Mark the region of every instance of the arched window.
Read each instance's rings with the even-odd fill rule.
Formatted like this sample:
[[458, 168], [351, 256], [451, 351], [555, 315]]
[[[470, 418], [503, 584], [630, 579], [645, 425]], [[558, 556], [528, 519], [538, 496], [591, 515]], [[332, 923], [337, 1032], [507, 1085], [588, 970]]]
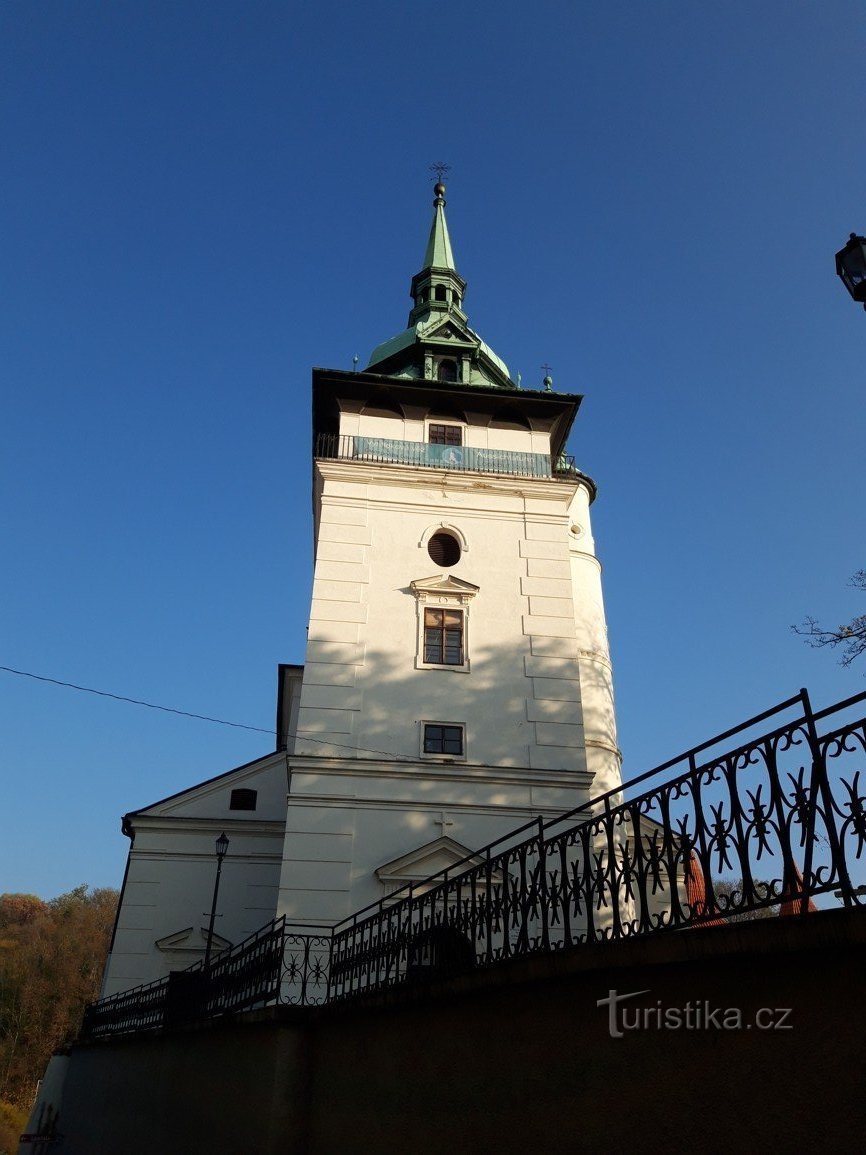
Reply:
[[458, 381], [457, 362], [451, 359], [445, 358], [439, 361], [437, 369], [437, 380], [445, 382], [454, 382]]
[[447, 295], [445, 286], [440, 285], [435, 287], [435, 301], [447, 301]]

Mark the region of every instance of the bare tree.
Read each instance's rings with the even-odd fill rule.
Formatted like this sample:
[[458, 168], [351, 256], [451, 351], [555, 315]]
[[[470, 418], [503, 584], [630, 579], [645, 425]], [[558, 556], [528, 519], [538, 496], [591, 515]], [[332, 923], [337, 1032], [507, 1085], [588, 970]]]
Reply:
[[[743, 888], [743, 879], [723, 878], [713, 882], [713, 890], [717, 899], [722, 898], [721, 913], [727, 922], [753, 921], [775, 917], [779, 914], [779, 906], [775, 905], [756, 909], [738, 910], [733, 913], [725, 913], [742, 900]], [[756, 896], [769, 895], [772, 883], [761, 880], [755, 880], [753, 885]]]
[[[805, 638], [808, 644], [814, 648], [833, 647], [842, 646], [841, 665], [848, 666], [866, 650], [866, 614], [854, 617], [849, 623], [841, 625], [834, 629], [823, 628], [814, 618], [807, 617], [801, 625], [791, 627], [793, 632]], [[859, 570], [851, 577], [849, 585], [854, 588], [866, 592], [866, 570]]]

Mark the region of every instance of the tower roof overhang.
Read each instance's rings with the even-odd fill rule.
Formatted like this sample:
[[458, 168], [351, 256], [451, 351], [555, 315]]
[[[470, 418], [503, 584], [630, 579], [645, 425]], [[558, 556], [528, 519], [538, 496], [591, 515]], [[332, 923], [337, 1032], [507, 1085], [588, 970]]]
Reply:
[[460, 407], [467, 415], [480, 421], [491, 420], [505, 407], [518, 410], [532, 425], [549, 429], [552, 455], [556, 458], [564, 451], [567, 439], [583, 397], [579, 394], [556, 393], [543, 390], [504, 390], [499, 387], [435, 381], [422, 378], [400, 378], [380, 374], [315, 368], [312, 373], [313, 433], [339, 433], [340, 414], [344, 407], [369, 403], [387, 404], [397, 412], [405, 412], [414, 408]]

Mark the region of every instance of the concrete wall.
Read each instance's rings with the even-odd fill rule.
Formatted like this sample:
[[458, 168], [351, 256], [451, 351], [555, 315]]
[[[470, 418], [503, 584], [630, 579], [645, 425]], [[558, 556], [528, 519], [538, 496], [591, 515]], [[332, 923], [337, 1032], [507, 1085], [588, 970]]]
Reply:
[[248, 1021], [240, 1026], [177, 1033], [171, 1036], [74, 1048], [63, 1090], [58, 1123], [64, 1155], [94, 1155], [217, 1152], [249, 1155], [306, 1150], [300, 1138], [306, 1122], [304, 1034], [301, 1028]]
[[[605, 1151], [853, 1150], [861, 1148], [866, 1105], [862, 1091], [864, 955], [866, 951], [866, 912], [830, 912], [656, 936], [527, 960], [358, 1007], [251, 1015], [243, 1021], [155, 1039], [74, 1048], [60, 1114], [65, 1153], [116, 1152], [311, 1153], [315, 1155], [441, 1155], [466, 1152]], [[611, 990], [646, 993], [622, 1005], [655, 1015], [657, 1008], [739, 1008], [743, 1029], [640, 1029], [611, 1038], [607, 1008], [596, 1006]], [[759, 1030], [754, 1017], [761, 1008], [791, 1010], [781, 1030]]]

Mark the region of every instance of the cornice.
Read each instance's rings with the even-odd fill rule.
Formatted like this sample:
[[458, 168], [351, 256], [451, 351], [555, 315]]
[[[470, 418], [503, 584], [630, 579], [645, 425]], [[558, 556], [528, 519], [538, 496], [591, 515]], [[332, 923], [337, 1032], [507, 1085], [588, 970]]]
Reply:
[[[137, 862], [145, 859], [157, 861], [188, 862], [215, 861], [214, 852], [196, 852], [168, 847], [156, 848], [133, 847], [131, 855]], [[230, 852], [225, 861], [237, 863], [274, 865], [282, 862], [283, 852], [282, 840], [272, 852], [258, 852], [246, 851], [233, 854]]]
[[563, 807], [540, 806], [533, 803], [496, 805], [446, 800], [419, 802], [414, 799], [394, 799], [390, 797], [359, 798], [354, 795], [343, 796], [330, 794], [299, 793], [291, 795], [289, 800], [291, 805], [315, 808], [331, 806], [348, 807], [361, 810], [391, 810], [403, 812], [409, 810], [420, 813], [439, 813], [443, 811], [471, 816], [480, 814], [497, 817], [510, 816], [525, 822], [538, 817], [553, 819], [570, 812], [573, 806]]
[[285, 828], [285, 820], [276, 819], [270, 820], [261, 819], [219, 818], [210, 818], [202, 816], [187, 816], [175, 814], [159, 814], [153, 815], [139, 813], [126, 816], [134, 821], [132, 825], [136, 831], [168, 829], [182, 826], [185, 830], [208, 835], [225, 830], [229, 832], [233, 830], [239, 834], [258, 836], [282, 835]]
[[[443, 514], [452, 518], [473, 518], [486, 521], [493, 520], [526, 522], [527, 514], [523, 506], [517, 509], [495, 508], [480, 503], [481, 496], [489, 496], [495, 500], [496, 494], [489, 495], [475, 491], [476, 505], [462, 504], [458, 507], [445, 507], [429, 498], [429, 488], [426, 493], [419, 487], [416, 491], [420, 498], [417, 502], [407, 499], [395, 499], [375, 490], [365, 498], [346, 499], [353, 501], [355, 506], [364, 505], [391, 512], [417, 513], [421, 511], [428, 515], [440, 518], [437, 523], [440, 527]], [[561, 525], [567, 537], [567, 501], [562, 511], [551, 515], [528, 515], [534, 524]], [[517, 498], [533, 495], [512, 494]], [[453, 532], [456, 527], [449, 522], [448, 526]]]
[[588, 478], [576, 474], [566, 478], [560, 477], [540, 478], [448, 469], [392, 463], [387, 464], [321, 457], [313, 459], [315, 465], [325, 479], [344, 480], [368, 485], [372, 481], [378, 484], [416, 488], [429, 488], [432, 484], [440, 487], [445, 483], [450, 489], [468, 492], [475, 490], [497, 491], [511, 495], [539, 497], [553, 494], [569, 500], [581, 486], [592, 492]]
[[527, 767], [495, 767], [482, 764], [459, 763], [449, 764], [405, 759], [390, 761], [372, 759], [348, 759], [318, 755], [289, 755], [288, 761], [292, 772], [307, 772], [329, 777], [342, 776], [372, 778], [386, 776], [390, 778], [415, 780], [425, 778], [449, 782], [564, 788], [589, 788], [594, 778], [593, 772], [581, 770], [552, 770]]

